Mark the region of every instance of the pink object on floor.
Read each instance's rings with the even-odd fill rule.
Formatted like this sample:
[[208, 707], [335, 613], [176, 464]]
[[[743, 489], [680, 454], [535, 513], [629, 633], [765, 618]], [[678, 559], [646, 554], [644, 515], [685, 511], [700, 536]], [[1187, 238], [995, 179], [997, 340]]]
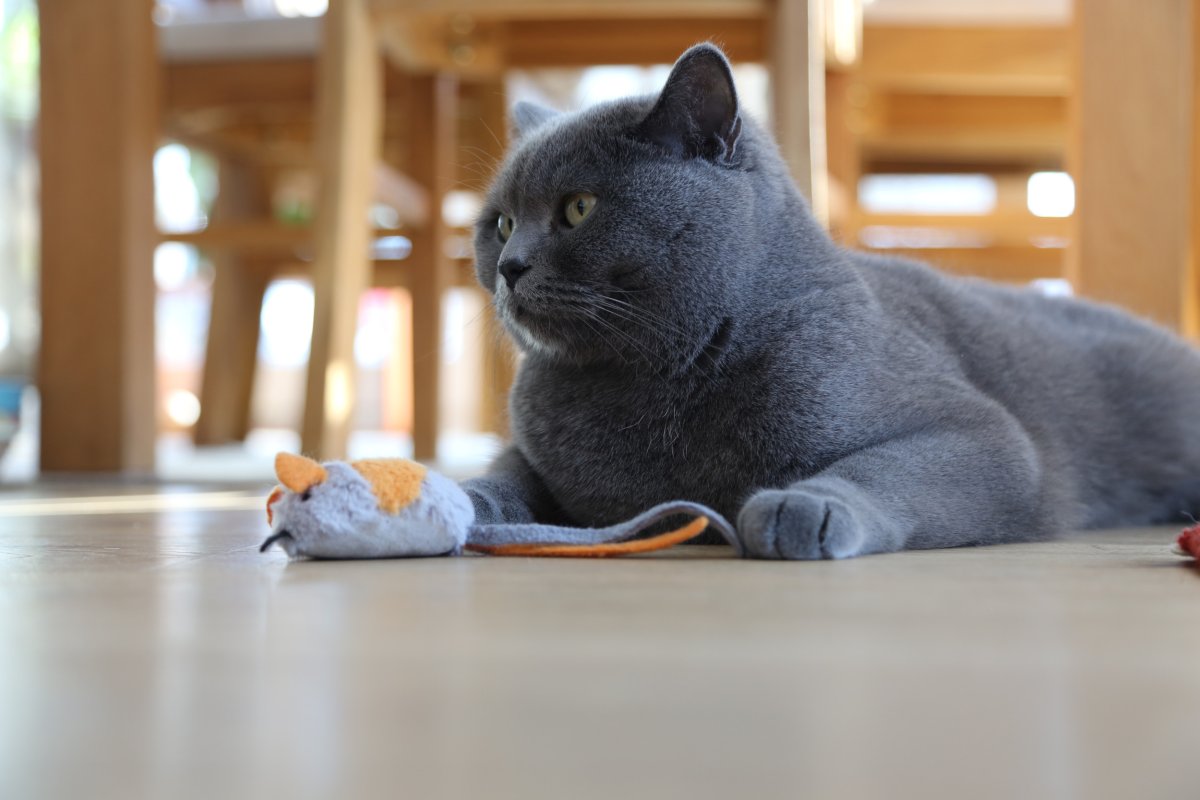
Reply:
[[1195, 558], [1200, 559], [1200, 523], [1184, 530], [1179, 536], [1177, 542], [1179, 550]]

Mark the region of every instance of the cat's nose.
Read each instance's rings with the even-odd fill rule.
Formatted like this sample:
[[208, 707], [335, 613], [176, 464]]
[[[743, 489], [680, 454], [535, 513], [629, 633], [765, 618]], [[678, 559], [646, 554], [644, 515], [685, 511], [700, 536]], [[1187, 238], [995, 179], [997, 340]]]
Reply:
[[529, 270], [528, 264], [520, 258], [513, 258], [509, 257], [500, 262], [498, 269], [508, 285], [509, 289], [513, 289], [520, 277]]

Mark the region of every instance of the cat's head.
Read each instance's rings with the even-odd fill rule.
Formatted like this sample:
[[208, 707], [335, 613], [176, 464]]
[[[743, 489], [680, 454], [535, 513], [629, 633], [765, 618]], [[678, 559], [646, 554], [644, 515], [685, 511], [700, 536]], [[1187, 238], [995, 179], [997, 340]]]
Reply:
[[753, 267], [763, 214], [780, 214], [783, 208], [763, 208], [763, 181], [785, 182], [785, 193], [795, 194], [772, 142], [742, 112], [728, 61], [717, 47], [704, 43], [687, 50], [676, 63], [660, 95], [619, 100], [569, 115], [522, 103], [514, 111], [515, 142], [492, 187], [475, 232], [476, 271], [481, 284], [492, 293], [500, 319], [527, 353], [579, 363], [664, 364], [700, 352], [734, 310], [739, 273]]

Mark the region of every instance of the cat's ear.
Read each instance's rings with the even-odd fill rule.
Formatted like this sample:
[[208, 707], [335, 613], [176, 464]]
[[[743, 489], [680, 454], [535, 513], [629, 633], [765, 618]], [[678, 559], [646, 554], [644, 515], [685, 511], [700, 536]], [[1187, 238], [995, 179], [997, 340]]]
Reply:
[[728, 163], [733, 159], [741, 129], [740, 111], [730, 65], [722, 51], [710, 42], [690, 47], [677, 61], [653, 109], [636, 130], [641, 138], [655, 143], [681, 157], [700, 157], [719, 163]]
[[552, 119], [559, 116], [560, 112], [554, 110], [538, 104], [525, 101], [520, 101], [515, 104], [512, 111], [512, 128], [513, 138], [518, 139], [524, 138], [533, 131]]

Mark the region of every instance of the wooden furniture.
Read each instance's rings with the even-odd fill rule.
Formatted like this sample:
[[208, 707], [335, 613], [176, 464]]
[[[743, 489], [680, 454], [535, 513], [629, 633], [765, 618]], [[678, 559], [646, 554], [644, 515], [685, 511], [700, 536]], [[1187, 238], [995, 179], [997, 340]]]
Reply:
[[[831, 66], [827, 81], [829, 160], [833, 198], [831, 221], [835, 231], [846, 243], [865, 247], [863, 232], [878, 228], [900, 231], [926, 231], [976, 240], [982, 246], [888, 248], [890, 252], [918, 257], [953, 271], [1014, 282], [1064, 275], [1062, 243], [1070, 233], [1067, 219], [1037, 218], [1025, 206], [1025, 180], [1034, 171], [1063, 169], [1068, 140], [1069, 40], [1065, 25], [966, 26], [962, 24], [897, 25], [869, 23], [864, 27], [860, 61], [849, 66]], [[857, 186], [864, 174], [983, 173], [996, 181], [997, 208], [990, 214], [871, 214], [857, 206]]]
[[[299, 257], [315, 247], [312, 225], [283, 223], [272, 218], [268, 195], [277, 175], [314, 169], [313, 122], [332, 115], [315, 113], [316, 39], [305, 49], [305, 26], [279, 20], [292, 34], [272, 36], [272, 41], [298, 42], [278, 56], [259, 57], [253, 49], [226, 47], [219, 33], [230, 26], [206, 23], [168, 31], [165, 70], [164, 134], [214, 155], [220, 161], [223, 187], [210, 223], [201, 231], [165, 234], [163, 238], [205, 248], [217, 266], [208, 347], [201, 392], [201, 414], [193, 433], [196, 444], [216, 444], [243, 439], [247, 432], [258, 332], [258, 310], [267, 281], [288, 274], [311, 276], [311, 267]], [[374, 261], [366, 279], [371, 286], [402, 287], [412, 295], [418, 313], [434, 304], [427, 280], [429, 255], [445, 246], [448, 231], [430, 205], [451, 185], [481, 188], [486, 176], [476, 163], [499, 159], [503, 148], [504, 112], [501, 87], [482, 79], [459, 80], [448, 74], [438, 80], [443, 89], [435, 99], [424, 88], [425, 78], [402, 73], [380, 62], [385, 112], [375, 130], [383, 137], [366, 181], [369, 202], [382, 202], [398, 212], [400, 231], [360, 229], [365, 237], [400, 234], [412, 239], [412, 256], [402, 261]], [[440, 359], [440, 334], [428, 326], [417, 325], [413, 340], [396, 343], [434, 363]], [[469, 259], [447, 259], [448, 286], [475, 285]], [[429, 119], [428, 103], [436, 99], [442, 123], [437, 130], [413, 122]], [[498, 408], [485, 396], [485, 423], [494, 426]], [[264, 36], [282, 26], [255, 24]], [[504, 353], [489, 354], [491, 363], [506, 364]], [[460, 146], [476, 156], [455, 159]], [[441, 166], [436, 176], [427, 167], [435, 162]], [[332, 288], [341, 292], [342, 275]], [[319, 287], [320, 298], [330, 287]]]
[[41, 92], [38, 151], [41, 165], [41, 304], [42, 332], [37, 380], [41, 396], [40, 458], [43, 471], [151, 471], [157, 432], [155, 399], [153, 250], [155, 245], [152, 164], [158, 138], [157, 109], [159, 78], [151, 0], [117, 0], [102, 4], [87, 0], [39, 3]]
[[1076, 0], [1072, 40], [1075, 82], [1071, 167], [1077, 182], [1077, 216], [1068, 274], [1083, 294], [1126, 306], [1194, 337], [1200, 337], [1200, 241], [1200, 94], [1200, 5], [1194, 0], [1172, 0], [1132, 5], [1115, 0]]

